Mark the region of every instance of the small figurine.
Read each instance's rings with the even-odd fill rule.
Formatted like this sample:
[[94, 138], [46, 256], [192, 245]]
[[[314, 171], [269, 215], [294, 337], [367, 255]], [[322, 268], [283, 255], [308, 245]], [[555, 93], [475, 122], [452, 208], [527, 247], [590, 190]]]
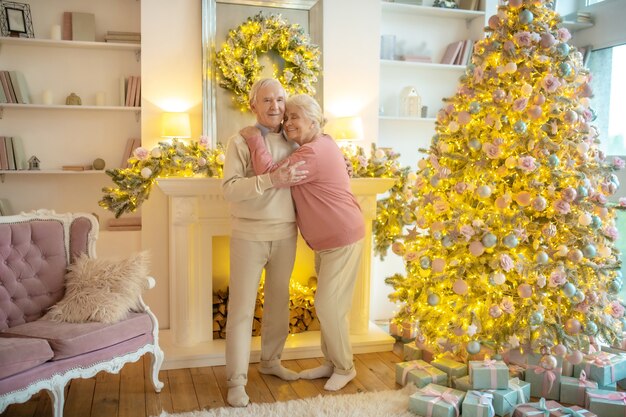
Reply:
[[450, 8], [458, 8], [457, 2], [454, 0], [435, 0], [433, 4], [433, 7]]
[[34, 155], [30, 157], [30, 158], [28, 161], [28, 170], [40, 170], [40, 160]]
[[93, 164], [92, 165], [94, 170], [102, 170], [104, 169], [106, 164], [105, 161], [101, 158], [96, 158], [93, 162]]
[[66, 99], [66, 105], [82, 105], [82, 101], [80, 97], [74, 93], [72, 92]]

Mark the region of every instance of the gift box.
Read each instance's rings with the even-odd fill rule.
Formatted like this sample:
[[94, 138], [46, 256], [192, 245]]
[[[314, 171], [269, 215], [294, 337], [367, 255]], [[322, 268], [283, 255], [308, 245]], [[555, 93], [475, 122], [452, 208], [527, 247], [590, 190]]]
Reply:
[[566, 407], [562, 406], [558, 411], [550, 412], [550, 417], [599, 417], [590, 411], [580, 407], [576, 406]]
[[466, 394], [462, 404], [463, 417], [492, 417], [495, 415], [495, 411], [493, 407], [493, 394], [489, 392], [485, 392], [473, 390], [469, 390]]
[[489, 360], [482, 361], [469, 361], [469, 375], [471, 384], [473, 389], [505, 389], [508, 387], [509, 375], [507, 366], [503, 361]]
[[410, 342], [403, 345], [403, 360], [406, 361], [419, 360], [419, 359], [423, 360], [428, 363], [430, 363], [434, 357], [434, 353], [433, 351], [423, 347], [418, 347], [414, 342]]
[[574, 366], [574, 377], [578, 377], [583, 369], [586, 373], [588, 378], [598, 382], [599, 386], [607, 385], [620, 380], [626, 378], [626, 357], [602, 351], [586, 355], [581, 363]]
[[497, 390], [488, 390], [493, 396], [493, 404], [496, 415], [503, 416], [511, 413], [513, 409], [516, 405], [525, 403], [530, 400], [530, 384], [517, 378], [513, 378], [509, 380], [509, 385], [507, 389]]
[[460, 412], [459, 408], [466, 394], [461, 391], [434, 384], [430, 384], [420, 389], [409, 397], [409, 411], [425, 417], [455, 417], [459, 416]]
[[432, 365], [444, 372], [451, 377], [462, 377], [468, 374], [467, 365], [451, 359], [443, 357], [445, 358], [438, 358], [431, 361], [431, 365]]
[[396, 382], [401, 385], [405, 385], [408, 383], [413, 383], [420, 388], [432, 383], [443, 385], [447, 383], [448, 375], [422, 360], [417, 360], [415, 361], [401, 362], [396, 364]]
[[617, 382], [613, 382], [613, 383], [605, 385], [598, 385], [597, 389], [612, 391], [616, 391], [617, 389]]
[[560, 402], [568, 404], [574, 404], [580, 406], [584, 406], [586, 403], [586, 392], [587, 388], [594, 389], [598, 389], [598, 384], [594, 381], [588, 380], [583, 372], [578, 378], [563, 376], [561, 377], [560, 388]]
[[513, 413], [513, 417], [522, 417], [539, 416], [552, 415], [551, 413], [555, 412], [561, 409], [562, 407], [558, 402], [550, 400], [546, 401], [543, 397], [537, 402], [527, 403], [520, 405], [515, 409]]
[[524, 366], [527, 364], [528, 358], [528, 351], [530, 351], [530, 347], [525, 347], [524, 349], [520, 348], [511, 349], [503, 351], [501, 355], [502, 355], [502, 359], [507, 365], [516, 364], [514, 365]]
[[456, 389], [459, 390], [464, 391], [468, 391], [472, 389], [472, 387], [469, 379], [469, 375], [465, 376], [451, 379], [451, 386]]
[[525, 374], [525, 380], [531, 384], [531, 396], [539, 398], [543, 397], [547, 399], [558, 400], [560, 393], [560, 382], [561, 376], [562, 358], [558, 357], [555, 357], [557, 361], [557, 367], [552, 369], [546, 369], [539, 365], [541, 359], [543, 355], [535, 354], [528, 354], [528, 365]]
[[524, 366], [512, 364], [508, 364], [509, 372], [509, 377], [512, 378], [518, 378], [522, 380], [524, 380], [525, 373], [525, 369], [526, 369]]
[[595, 389], [589, 389], [587, 392], [587, 401], [586, 408], [593, 413], [602, 417], [623, 417], [626, 413], [626, 392], [618, 392]]
[[400, 324], [393, 322], [391, 322], [389, 326], [389, 332], [392, 336], [405, 342], [409, 342], [416, 338], [417, 331], [416, 327], [408, 323], [404, 323]]

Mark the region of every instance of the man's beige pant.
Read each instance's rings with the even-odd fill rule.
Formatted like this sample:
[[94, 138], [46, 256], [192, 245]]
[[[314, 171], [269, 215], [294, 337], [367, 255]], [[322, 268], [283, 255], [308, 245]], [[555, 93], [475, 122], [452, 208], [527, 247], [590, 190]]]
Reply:
[[275, 241], [253, 241], [231, 238], [230, 247], [230, 269], [229, 296], [226, 333], [226, 374], [228, 387], [246, 385], [250, 354], [251, 335], [257, 292], [263, 267], [265, 271], [264, 303], [261, 334], [261, 367], [270, 367], [279, 363], [286, 339], [289, 333], [289, 283], [295, 259], [297, 235], [291, 238]]
[[353, 368], [353, 356], [349, 336], [349, 315], [362, 252], [363, 241], [361, 240], [353, 244], [328, 250], [316, 251], [315, 256], [315, 267], [318, 277], [318, 284], [315, 299], [315, 306], [317, 315], [320, 321], [321, 335], [321, 348], [328, 365], [334, 367], [334, 372], [340, 374], [349, 374]]

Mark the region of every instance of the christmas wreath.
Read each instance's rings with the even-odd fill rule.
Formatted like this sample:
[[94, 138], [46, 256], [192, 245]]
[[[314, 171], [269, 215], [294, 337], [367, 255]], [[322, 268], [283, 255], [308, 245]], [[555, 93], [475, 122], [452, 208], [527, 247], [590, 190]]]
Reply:
[[315, 94], [314, 84], [319, 73], [319, 51], [318, 47], [310, 43], [309, 38], [298, 24], [288, 24], [280, 15], [271, 15], [266, 17], [260, 12], [235, 29], [229, 31], [228, 38], [217, 55], [216, 60], [217, 66], [221, 74], [219, 85], [233, 92], [235, 101], [243, 111], [247, 109], [249, 91], [253, 83], [258, 79], [263, 67], [258, 60], [258, 55], [272, 51], [278, 54], [284, 61], [284, 67], [281, 74], [276, 67], [273, 76], [279, 80], [289, 95], [302, 93], [311, 95]]

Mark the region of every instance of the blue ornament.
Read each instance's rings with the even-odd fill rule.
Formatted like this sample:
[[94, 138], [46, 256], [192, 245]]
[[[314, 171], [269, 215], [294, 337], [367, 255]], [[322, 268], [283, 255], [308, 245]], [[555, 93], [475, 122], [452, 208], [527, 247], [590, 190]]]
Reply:
[[602, 225], [602, 221], [598, 216], [594, 215], [593, 214], [592, 219], [590, 226], [595, 229], [599, 229]]
[[577, 304], [583, 302], [585, 298], [585, 296], [583, 292], [579, 290], [576, 291], [576, 292], [571, 298], [572, 301]]
[[620, 186], [620, 182], [618, 178], [615, 174], [611, 174], [610, 177], [610, 181], [618, 187]]
[[614, 280], [609, 283], [607, 288], [610, 293], [614, 294], [618, 293], [621, 289], [622, 286], [621, 281], [615, 280]]
[[561, 43], [557, 45], [555, 49], [556, 49], [557, 53], [563, 57], [567, 56], [569, 54], [570, 48], [568, 44], [566, 43]]
[[616, 278], [620, 278], [620, 281], [623, 276], [621, 271], [620, 270], [616, 270], [615, 272], [615, 276]]
[[439, 304], [440, 300], [440, 296], [434, 293], [432, 293], [428, 295], [427, 301], [430, 306], [435, 306]]
[[429, 257], [427, 256], [422, 256], [420, 259], [420, 265], [422, 269], [427, 270], [425, 269], [430, 269], [431, 265], [431, 261]]
[[598, 331], [598, 327], [595, 322], [591, 321], [590, 321], [588, 322], [587, 322], [584, 328], [584, 333], [590, 336], [591, 336], [595, 335]]
[[521, 120], [520, 120], [516, 122], [513, 127], [514, 131], [519, 134], [523, 134], [526, 132], [527, 128], [527, 126], [525, 122]]
[[503, 242], [507, 247], [512, 248], [517, 247], [519, 242], [518, 241], [517, 237], [513, 234], [510, 234], [505, 237], [504, 236]]
[[569, 298], [573, 297], [575, 294], [577, 290], [577, 289], [572, 283], [568, 282], [564, 284], [562, 288], [563, 293]]
[[483, 245], [487, 248], [490, 248], [494, 246], [497, 242], [497, 238], [494, 234], [490, 233], [486, 233], [483, 237], [481, 241]]
[[476, 341], [471, 341], [467, 343], [466, 349], [469, 354], [477, 354], [480, 352], [481, 346], [480, 342]]
[[586, 187], [580, 186], [579, 186], [576, 188], [577, 192], [577, 196], [579, 200], [588, 196], [588, 192]]
[[475, 138], [474, 138], [470, 140], [469, 139], [468, 145], [471, 150], [476, 151], [480, 150], [482, 146], [479, 140]]
[[539, 264], [544, 264], [548, 263], [549, 259], [549, 257], [547, 253], [543, 251], [540, 251], [536, 253], [535, 257], [535, 261]]
[[559, 64], [558, 71], [561, 76], [566, 77], [570, 75], [572, 69], [569, 63], [565, 62], [563, 62]]
[[529, 10], [525, 9], [519, 13], [519, 21], [523, 24], [528, 24], [532, 22], [534, 18], [533, 14]]
[[486, 185], [482, 185], [477, 188], [477, 194], [482, 198], [487, 198], [491, 195], [492, 191], [490, 187]]
[[590, 259], [595, 257], [597, 252], [596, 248], [593, 244], [589, 244], [584, 247], [583, 246], [582, 252], [585, 257]]
[[470, 114], [474, 114], [478, 113], [481, 109], [481, 106], [479, 102], [473, 101], [472, 101], [469, 106], [469, 112]]
[[442, 238], [442, 245], [445, 247], [449, 247], [453, 245], [453, 242], [451, 238], [447, 235]]
[[551, 167], [555, 167], [559, 165], [560, 161], [557, 155], [555, 154], [551, 154], [548, 158], [548, 165]]
[[529, 319], [530, 324], [534, 326], [540, 325], [544, 320], [543, 314], [540, 312], [536, 311], [532, 313]]

